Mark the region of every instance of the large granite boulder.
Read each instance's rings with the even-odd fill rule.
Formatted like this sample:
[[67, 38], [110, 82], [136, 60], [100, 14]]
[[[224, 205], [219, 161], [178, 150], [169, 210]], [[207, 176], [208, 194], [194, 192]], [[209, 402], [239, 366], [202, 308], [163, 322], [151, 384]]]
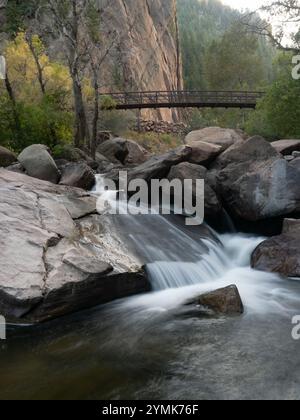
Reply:
[[56, 165], [54, 160], [51, 156], [49, 152], [47, 147], [43, 145], [36, 144], [28, 147], [17, 157], [21, 165], [25, 168], [27, 175], [42, 180], [51, 182], [55, 184], [59, 182], [60, 177], [60, 173]]
[[142, 147], [134, 141], [121, 138], [114, 138], [103, 143], [99, 145], [97, 149], [98, 153], [103, 155], [110, 161], [116, 164], [121, 164], [125, 166], [134, 165], [139, 165], [145, 162], [150, 156], [149, 152]]
[[190, 157], [189, 160], [190, 163], [201, 165], [207, 167], [221, 154], [222, 150], [222, 146], [217, 145], [203, 142], [198, 141], [200, 142], [191, 143], [190, 146], [192, 148], [192, 152]]
[[282, 154], [285, 156], [292, 155], [292, 153], [296, 151], [300, 151], [300, 140], [281, 140], [271, 143], [277, 152]]
[[5, 167], [5, 168], [11, 165], [16, 162], [17, 162], [17, 156], [12, 152], [6, 148], [1, 146], [0, 147], [0, 167]]
[[188, 145], [194, 145], [199, 142], [203, 142], [216, 145], [221, 146], [223, 152], [224, 151], [234, 144], [244, 142], [245, 138], [242, 133], [236, 130], [230, 129], [226, 129], [218, 127], [209, 127], [203, 129], [194, 131], [188, 134], [185, 139], [185, 143]]
[[140, 264], [128, 249], [106, 217], [96, 215], [96, 198], [79, 189], [56, 185], [2, 169], [0, 175], [0, 312], [10, 322], [41, 322], [118, 298], [149, 290], [150, 286]]
[[136, 179], [142, 179], [148, 182], [152, 179], [161, 179], [167, 177], [171, 167], [185, 161], [189, 160], [193, 149], [187, 146], [182, 146], [163, 155], [159, 156], [155, 156], [148, 160], [143, 164], [129, 171], [128, 176], [129, 180]]
[[244, 308], [242, 300], [236, 285], [232, 285], [227, 287], [211, 292], [204, 294], [200, 296], [192, 302], [189, 302], [189, 304], [196, 304], [205, 309], [207, 308], [215, 313], [223, 315], [239, 315], [244, 313]]
[[86, 163], [80, 162], [82, 163], [70, 163], [62, 167], [61, 172], [61, 176], [60, 185], [65, 185], [73, 187], [81, 188], [85, 190], [91, 190], [94, 186], [96, 181], [94, 173], [92, 169]]
[[210, 186], [207, 177], [207, 169], [204, 167], [186, 162], [182, 163], [172, 167], [168, 176], [168, 179], [171, 181], [175, 179], [178, 179], [183, 182], [185, 180], [193, 180], [193, 199], [195, 198], [196, 190], [196, 186], [195, 184], [197, 179], [205, 181], [205, 218], [210, 217], [215, 217], [221, 214], [222, 209], [222, 205], [219, 200], [214, 190]]
[[296, 277], [300, 278], [300, 220], [296, 220], [286, 219], [284, 222], [283, 231], [281, 235], [267, 240], [260, 244], [253, 253], [251, 263], [253, 268], [263, 271], [278, 273], [284, 276], [291, 277]]
[[290, 164], [266, 141], [263, 138], [256, 136], [238, 145], [233, 146], [217, 158], [210, 171], [209, 178], [215, 178], [215, 187], [228, 207], [232, 214], [247, 221], [257, 221], [279, 216], [283, 216], [299, 212], [300, 210], [300, 190], [299, 186], [300, 178], [300, 172]]

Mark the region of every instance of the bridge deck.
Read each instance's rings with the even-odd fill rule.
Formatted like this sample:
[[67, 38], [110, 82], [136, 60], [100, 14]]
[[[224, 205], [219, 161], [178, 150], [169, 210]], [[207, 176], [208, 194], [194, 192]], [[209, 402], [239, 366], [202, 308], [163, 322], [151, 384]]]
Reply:
[[135, 92], [113, 93], [102, 94], [101, 97], [111, 97], [116, 104], [115, 109], [121, 110], [140, 109], [177, 108], [247, 108], [254, 109], [258, 101], [264, 96], [264, 92], [234, 91], [157, 91], [152, 92]]

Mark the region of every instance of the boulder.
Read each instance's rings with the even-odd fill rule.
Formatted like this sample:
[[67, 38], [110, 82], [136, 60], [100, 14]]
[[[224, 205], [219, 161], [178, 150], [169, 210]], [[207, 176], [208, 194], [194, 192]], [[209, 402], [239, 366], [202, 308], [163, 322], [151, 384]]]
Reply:
[[46, 146], [37, 144], [28, 147], [19, 155], [18, 159], [20, 163], [25, 169], [27, 174], [32, 177], [42, 180], [51, 182], [57, 184], [60, 178], [60, 173], [57, 167]]
[[37, 323], [52, 319], [66, 314], [133, 294], [147, 291], [151, 288], [139, 261], [133, 256], [112, 225], [105, 217], [89, 214], [96, 209], [96, 198], [79, 189], [56, 185], [2, 169], [0, 175], [0, 299], [1, 313], [9, 321], [17, 323]]
[[282, 235], [268, 239], [258, 246], [252, 255], [251, 263], [252, 267], [258, 270], [277, 273], [287, 277], [296, 277], [300, 278], [300, 220], [285, 220]]
[[197, 179], [204, 180], [205, 182], [205, 217], [215, 217], [221, 214], [222, 209], [222, 205], [219, 200], [214, 190], [210, 186], [207, 179], [207, 169], [204, 167], [186, 162], [182, 163], [172, 167], [167, 179], [171, 180], [178, 179], [182, 181], [189, 179], [193, 180], [193, 199], [196, 191], [195, 183]]
[[271, 143], [272, 145], [278, 153], [280, 153], [285, 156], [290, 155], [295, 151], [300, 151], [300, 140], [280, 140]]
[[18, 173], [23, 174], [25, 174], [25, 170], [22, 166], [22, 165], [17, 163], [12, 165], [11, 165], [5, 168], [7, 170]]
[[5, 168], [11, 165], [16, 162], [17, 162], [17, 156], [12, 152], [6, 148], [1, 146], [0, 147], [0, 167], [5, 167]]
[[142, 147], [134, 141], [121, 138], [114, 138], [103, 143], [98, 146], [97, 152], [103, 155], [110, 161], [116, 164], [121, 164], [125, 166], [132, 165], [139, 165], [145, 162], [149, 157], [149, 152]]
[[136, 179], [145, 179], [148, 183], [152, 179], [161, 179], [167, 177], [171, 167], [185, 161], [189, 160], [193, 149], [187, 146], [182, 146], [163, 155], [153, 157], [144, 163], [129, 171], [128, 176], [129, 180]]
[[290, 165], [294, 168], [300, 171], [300, 156], [299, 158], [295, 158], [291, 163], [290, 161]]
[[65, 185], [80, 188], [86, 190], [91, 190], [95, 184], [96, 180], [93, 170], [87, 164], [82, 162], [83, 163], [72, 163], [68, 164], [61, 169], [61, 176], [60, 185]]
[[194, 145], [199, 142], [203, 142], [216, 145], [221, 146], [223, 152], [224, 151], [234, 144], [243, 142], [244, 138], [241, 133], [235, 130], [230, 129], [226, 129], [218, 127], [209, 127], [203, 129], [194, 131], [188, 134], [185, 139], [185, 143], [188, 145]]
[[230, 211], [235, 216], [244, 220], [253, 222], [270, 218], [292, 214], [300, 211], [300, 191], [299, 187], [300, 175], [299, 171], [290, 164], [266, 141], [262, 138], [256, 136], [244, 142], [229, 149], [220, 156], [213, 165], [209, 178], [215, 177], [215, 187]]
[[244, 309], [242, 301], [238, 289], [234, 284], [225, 288], [220, 289], [209, 293], [204, 294], [197, 298], [194, 303], [209, 309], [216, 313], [226, 315], [239, 315], [244, 313]]
[[194, 164], [198, 164], [203, 166], [207, 166], [211, 164], [220, 154], [222, 151], [222, 147], [218, 145], [202, 142], [197, 142], [195, 143], [191, 143], [190, 146], [192, 149], [191, 157], [189, 158], [189, 162]]

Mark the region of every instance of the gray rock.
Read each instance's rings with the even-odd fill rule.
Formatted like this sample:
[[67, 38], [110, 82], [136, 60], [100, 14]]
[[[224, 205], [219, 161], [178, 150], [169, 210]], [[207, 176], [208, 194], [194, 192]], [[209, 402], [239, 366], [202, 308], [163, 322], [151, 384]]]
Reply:
[[[149, 290], [150, 286], [138, 260], [132, 255], [118, 235], [109, 220], [89, 213], [96, 208], [96, 199], [79, 189], [56, 185], [2, 169], [0, 175], [0, 297], [1, 313], [11, 322], [40, 322], [122, 297]], [[76, 223], [72, 218], [72, 214], [81, 218]]]
[[292, 154], [292, 155], [295, 159], [300, 158], [300, 151], [294, 151]]
[[5, 169], [10, 171], [22, 174], [25, 174], [25, 169], [21, 166], [23, 165], [16, 163], [18, 164], [14, 164], [7, 167]]
[[217, 191], [222, 197], [227, 206], [231, 211], [233, 215], [248, 221], [256, 221], [274, 217], [287, 215], [296, 212], [300, 211], [300, 191], [299, 187], [300, 173], [279, 154], [275, 150], [271, 145], [262, 138], [258, 137], [254, 137], [239, 145], [227, 150], [224, 154], [220, 156], [212, 166], [213, 170], [209, 177], [214, 173], [216, 180], [216, 185]]
[[273, 142], [272, 145], [278, 153], [280, 153], [285, 156], [290, 155], [295, 151], [300, 151], [300, 140], [278, 140], [280, 141]]
[[18, 159], [20, 163], [25, 169], [27, 174], [32, 177], [42, 180], [51, 182], [57, 184], [60, 178], [60, 174], [55, 162], [49, 153], [47, 147], [43, 145], [32, 145], [27, 148], [19, 155]]
[[205, 217], [214, 217], [219, 216], [222, 210], [222, 205], [219, 200], [214, 190], [210, 186], [207, 177], [207, 171], [204, 167], [186, 162], [184, 162], [178, 165], [173, 166], [168, 176], [169, 181], [176, 179], [183, 181], [187, 179], [190, 179], [194, 181], [193, 190], [193, 197], [195, 196], [196, 188], [195, 183], [197, 179], [203, 179], [205, 182]]
[[207, 166], [211, 164], [220, 154], [222, 151], [222, 147], [218, 145], [202, 142], [196, 142], [195, 144], [191, 143], [190, 146], [192, 149], [191, 157], [189, 158], [189, 162], [194, 164], [198, 164], [203, 166]]
[[1, 146], [0, 147], [0, 167], [7, 167], [11, 165], [16, 162], [17, 162], [17, 156], [12, 152], [6, 148]]
[[221, 146], [223, 152], [224, 151], [234, 144], [243, 142], [244, 138], [241, 133], [235, 130], [229, 129], [225, 129], [218, 127], [209, 127], [203, 129], [194, 131], [188, 134], [185, 139], [185, 143], [188, 145], [195, 145], [195, 143], [202, 142], [208, 143]]
[[95, 176], [93, 170], [85, 163], [71, 163], [64, 166], [61, 170], [61, 176], [60, 185], [63, 185], [80, 188], [88, 191], [92, 189], [96, 182]]
[[171, 167], [185, 161], [189, 160], [192, 152], [191, 148], [187, 146], [183, 146], [167, 153], [163, 155], [153, 157], [147, 161], [143, 164], [129, 171], [128, 178], [129, 176], [129, 180], [136, 179], [143, 179], [148, 182], [152, 179], [161, 179], [167, 177]]
[[284, 227], [282, 235], [268, 239], [258, 246], [256, 250], [253, 252], [251, 262], [252, 267], [258, 270], [277, 273], [287, 277], [300, 277], [300, 220], [286, 220], [284, 223]]
[[291, 163], [290, 161], [290, 165], [294, 168], [300, 171], [300, 158], [295, 158]]
[[225, 288], [220, 289], [209, 293], [204, 294], [197, 298], [194, 303], [207, 308], [219, 314], [230, 315], [238, 315], [244, 313], [244, 309], [242, 301], [238, 289], [234, 284]]
[[285, 160], [290, 163], [291, 162], [296, 158], [292, 155], [286, 155], [288, 156], [284, 156]]
[[121, 164], [125, 166], [132, 165], [139, 165], [145, 162], [150, 156], [149, 152], [142, 147], [134, 141], [121, 138], [114, 138], [103, 143], [98, 146], [97, 152], [103, 155], [110, 161], [116, 164]]

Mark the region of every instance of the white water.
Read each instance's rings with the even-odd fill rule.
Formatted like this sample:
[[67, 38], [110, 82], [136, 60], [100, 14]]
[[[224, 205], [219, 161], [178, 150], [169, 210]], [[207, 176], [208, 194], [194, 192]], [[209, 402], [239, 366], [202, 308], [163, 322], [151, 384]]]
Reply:
[[[126, 301], [123, 305], [144, 307], [146, 310], [161, 311], [173, 309], [181, 305], [191, 298], [206, 292], [234, 284], [238, 287], [246, 309], [246, 313], [256, 313], [279, 312], [287, 315], [293, 311], [293, 307], [299, 307], [300, 299], [289, 289], [285, 287], [288, 281], [274, 274], [261, 272], [251, 269], [250, 264], [251, 255], [254, 250], [264, 239], [240, 234], [228, 234], [219, 236], [214, 231], [212, 236], [201, 237], [193, 235], [182, 227], [159, 215], [139, 216], [124, 215], [116, 217], [116, 222], [132, 242], [138, 253], [147, 264], [146, 267], [154, 292], [149, 294], [132, 298]], [[103, 183], [100, 175], [94, 193], [103, 194]], [[116, 195], [105, 191], [105, 197], [112, 205]]]

